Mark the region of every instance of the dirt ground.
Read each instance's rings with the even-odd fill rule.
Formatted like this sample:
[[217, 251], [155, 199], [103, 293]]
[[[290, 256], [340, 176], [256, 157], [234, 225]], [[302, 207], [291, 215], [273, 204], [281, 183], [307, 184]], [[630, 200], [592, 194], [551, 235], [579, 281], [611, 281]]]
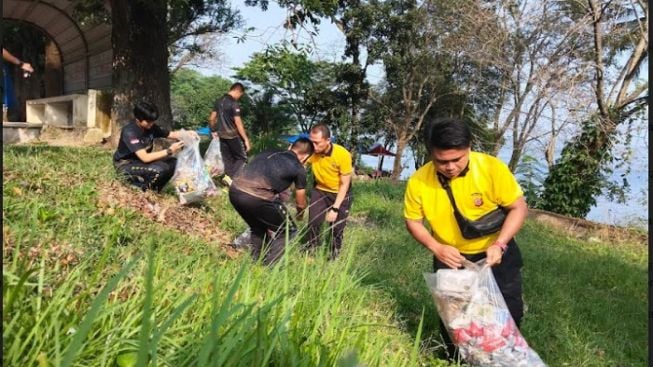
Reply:
[[50, 128], [43, 128], [37, 142], [31, 142], [31, 144], [45, 144], [54, 146], [73, 147], [91, 146], [100, 147], [105, 147], [110, 150], [109, 144], [102, 144], [86, 142], [84, 140], [85, 130]]
[[648, 235], [644, 232], [617, 226], [603, 224], [582, 219], [569, 217], [554, 213], [536, 209], [529, 209], [529, 218], [537, 222], [566, 233], [570, 236], [592, 242], [604, 242], [640, 244], [644, 246], [648, 244]]
[[[229, 257], [237, 257], [242, 251], [231, 247], [232, 235], [220, 229], [215, 219], [211, 214], [211, 209], [207, 207], [181, 206], [175, 197], [160, 195], [149, 191], [144, 193], [119, 182], [104, 182], [98, 184], [98, 209], [103, 211], [104, 215], [112, 215], [117, 207], [135, 210], [150, 219], [166, 227], [183, 234], [198, 237], [209, 243], [219, 246]], [[71, 147], [90, 146], [113, 150], [109, 143], [101, 144], [83, 143], [81, 135], [72, 132], [62, 133], [58, 131], [48, 131], [40, 137], [38, 144], [45, 144], [55, 146], [67, 146]]]
[[241, 251], [235, 249], [230, 245], [232, 236], [219, 228], [214, 217], [210, 213], [211, 209], [206, 207], [181, 206], [174, 197], [160, 195], [149, 191], [145, 193], [116, 181], [100, 184], [98, 188], [98, 209], [103, 211], [104, 215], [113, 215], [116, 207], [131, 209], [160, 224], [185, 235], [199, 237], [208, 243], [218, 246], [230, 257], [237, 257]]
[[[210, 243], [214, 243], [223, 248], [229, 256], [236, 256], [241, 252], [230, 246], [231, 235], [219, 229], [208, 208], [181, 206], [174, 197], [164, 196], [150, 192], [142, 193], [119, 182], [103, 183], [99, 188], [100, 199], [97, 206], [110, 213], [115, 207], [130, 208], [167, 227], [187, 235], [198, 236]], [[593, 222], [536, 209], [529, 209], [529, 218], [556, 230], [565, 232], [569, 236], [591, 242], [598, 242], [629, 243], [644, 246], [648, 244], [648, 235], [643, 232], [625, 228]], [[356, 223], [356, 218], [352, 216], [351, 221]]]

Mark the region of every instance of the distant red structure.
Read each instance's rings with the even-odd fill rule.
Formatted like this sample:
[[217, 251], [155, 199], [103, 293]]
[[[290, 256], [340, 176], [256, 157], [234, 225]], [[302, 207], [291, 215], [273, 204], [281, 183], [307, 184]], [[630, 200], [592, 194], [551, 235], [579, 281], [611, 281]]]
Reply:
[[387, 172], [387, 173], [382, 170], [383, 161], [385, 156], [391, 156], [393, 157], [397, 155], [389, 151], [384, 146], [379, 143], [376, 143], [367, 151], [362, 154], [379, 157], [379, 162], [376, 171], [372, 174], [372, 178], [389, 177], [392, 172]]

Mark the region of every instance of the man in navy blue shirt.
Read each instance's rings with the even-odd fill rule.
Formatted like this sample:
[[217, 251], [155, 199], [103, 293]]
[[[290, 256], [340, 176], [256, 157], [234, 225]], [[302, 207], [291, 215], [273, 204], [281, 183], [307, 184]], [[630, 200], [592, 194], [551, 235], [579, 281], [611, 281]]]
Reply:
[[[159, 127], [155, 122], [158, 118], [159, 114], [156, 106], [147, 102], [137, 102], [134, 107], [133, 112], [135, 119], [122, 128], [118, 147], [113, 157], [114, 166], [119, 175], [123, 176], [127, 181], [143, 190], [154, 190], [159, 192], [172, 177], [174, 173], [177, 159], [172, 156], [184, 148], [183, 142], [179, 141], [172, 144], [168, 149], [159, 151], [152, 151], [154, 138], [168, 138], [177, 140], [181, 137], [182, 131], [172, 131]], [[185, 133], [197, 135], [193, 130]]]
[[291, 233], [295, 230], [293, 221], [289, 217], [280, 195], [293, 184], [295, 188], [295, 198], [298, 218], [300, 220], [307, 205], [305, 192], [306, 180], [306, 171], [304, 165], [313, 152], [313, 146], [309, 139], [300, 138], [291, 145], [290, 149], [285, 151], [277, 150], [267, 151], [258, 155], [242, 169], [233, 181], [229, 193], [230, 200], [235, 209], [251, 228], [251, 256], [256, 260], [263, 255], [263, 263], [269, 265], [278, 261], [285, 251], [285, 237], [286, 223]]
[[242, 84], [237, 82], [231, 86], [229, 92], [217, 100], [209, 117], [209, 126], [213, 136], [220, 138], [220, 147], [225, 169], [225, 175], [229, 177], [226, 181], [234, 178], [247, 161], [247, 157], [246, 153], [250, 150], [250, 143], [240, 116], [240, 106], [238, 101], [244, 94], [245, 89]]

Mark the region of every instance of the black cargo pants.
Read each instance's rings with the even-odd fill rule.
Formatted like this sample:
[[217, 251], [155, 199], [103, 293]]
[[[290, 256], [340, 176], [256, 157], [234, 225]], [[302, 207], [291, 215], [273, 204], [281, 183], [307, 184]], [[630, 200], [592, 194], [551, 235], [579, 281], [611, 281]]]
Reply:
[[231, 203], [239, 214], [249, 226], [251, 230], [251, 254], [254, 260], [258, 261], [261, 256], [263, 257], [263, 264], [268, 265], [276, 263], [285, 252], [286, 240], [286, 233], [287, 223], [291, 238], [296, 231], [296, 227], [289, 215], [287, 210], [280, 200], [272, 201], [262, 199], [241, 191], [232, 184], [229, 191], [229, 198]]
[[174, 175], [177, 159], [173, 157], [169, 157], [149, 163], [144, 163], [139, 160], [123, 160], [113, 163], [118, 174], [122, 176], [130, 183], [138, 187], [144, 191], [148, 190], [160, 191]]

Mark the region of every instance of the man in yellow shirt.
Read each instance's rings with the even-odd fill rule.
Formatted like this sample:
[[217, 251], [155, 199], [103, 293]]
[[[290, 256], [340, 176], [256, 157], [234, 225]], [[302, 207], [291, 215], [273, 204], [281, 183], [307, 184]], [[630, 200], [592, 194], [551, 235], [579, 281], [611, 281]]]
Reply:
[[[464, 258], [474, 262], [487, 257], [487, 263], [492, 266], [493, 273], [515, 323], [519, 326], [523, 313], [522, 286], [521, 276], [522, 258], [514, 238], [524, 222], [528, 211], [522, 190], [507, 165], [495, 157], [481, 153], [471, 151], [472, 134], [463, 121], [455, 119], [444, 119], [431, 122], [426, 128], [426, 146], [432, 160], [414, 173], [408, 182], [404, 200], [404, 216], [407, 229], [414, 238], [434, 255], [434, 270], [461, 267]], [[445, 185], [449, 185], [459, 214], [468, 220], [474, 221], [500, 207], [506, 212], [505, 221], [497, 227], [496, 232], [470, 238], [468, 234], [464, 236]], [[455, 350], [441, 321], [440, 327], [451, 358]], [[431, 232], [423, 225], [424, 219], [430, 224]]]
[[351, 154], [342, 146], [332, 143], [330, 130], [326, 124], [320, 123], [311, 128], [309, 138], [314, 146], [314, 153], [309, 160], [314, 177], [314, 185], [310, 197], [308, 238], [309, 236], [309, 250], [319, 247], [321, 226], [325, 221], [329, 223], [332, 236], [330, 247], [330, 259], [335, 259], [341, 250], [344, 231], [351, 203], [351, 195], [350, 191], [353, 168]]

